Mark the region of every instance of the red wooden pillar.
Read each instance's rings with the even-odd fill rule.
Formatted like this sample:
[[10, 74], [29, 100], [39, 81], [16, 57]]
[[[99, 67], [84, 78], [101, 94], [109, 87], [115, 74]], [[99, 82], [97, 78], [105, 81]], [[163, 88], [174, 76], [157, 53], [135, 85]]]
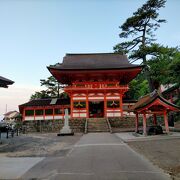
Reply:
[[87, 112], [86, 117], [89, 118], [89, 106], [88, 97], [88, 93], [86, 93], [86, 114]]
[[54, 107], [53, 108], [53, 123], [54, 121], [55, 112]]
[[107, 117], [107, 102], [106, 93], [104, 93], [104, 117]]
[[153, 114], [153, 124], [156, 125], [157, 125], [157, 119], [156, 114]]
[[147, 133], [146, 129], [147, 123], [146, 125], [147, 118], [146, 120], [146, 115], [147, 114], [143, 113], [143, 135], [145, 135], [146, 137]]
[[[120, 94], [120, 105], [121, 117], [123, 117], [123, 109], [122, 96], [124, 95]], [[121, 92], [120, 91], [120, 93], [121, 93]]]
[[65, 111], [65, 107], [62, 108], [62, 114], [64, 120]]
[[23, 110], [22, 121], [25, 121], [25, 107]]
[[43, 108], [43, 120], [45, 120], [45, 108]]
[[135, 126], [135, 132], [138, 132], [138, 124], [139, 122], [138, 117], [138, 113], [136, 113]]
[[73, 95], [72, 93], [70, 97], [71, 99], [71, 104], [70, 102], [71, 108], [71, 118], [73, 118]]
[[169, 127], [168, 122], [167, 113], [168, 112], [164, 111], [164, 119], [165, 125], [166, 133], [169, 133]]
[[34, 121], [35, 119], [35, 115], [36, 117], [35, 112], [36, 114], [36, 109], [33, 109], [34, 113]]

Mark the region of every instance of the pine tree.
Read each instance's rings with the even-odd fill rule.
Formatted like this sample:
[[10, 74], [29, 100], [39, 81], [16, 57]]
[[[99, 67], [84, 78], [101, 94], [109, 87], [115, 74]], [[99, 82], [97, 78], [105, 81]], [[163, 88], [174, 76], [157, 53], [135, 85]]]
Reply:
[[149, 70], [147, 64], [147, 56], [150, 55], [154, 56], [154, 55], [158, 54], [160, 50], [158, 44], [155, 44], [155, 40], [156, 41], [154, 32], [159, 28], [161, 23], [165, 23], [167, 21], [163, 19], [159, 19], [159, 14], [158, 12], [160, 8], [165, 7], [166, 0], [148, 0], [144, 5], [135, 12], [134, 11], [133, 16], [128, 18], [122, 26], [120, 26], [121, 32], [119, 35], [121, 39], [127, 39], [128, 37], [128, 41], [124, 41], [118, 44], [114, 47], [115, 52], [122, 52], [129, 55], [131, 62], [135, 62], [139, 59], [141, 59], [144, 65], [145, 65], [144, 72], [146, 79], [148, 80], [150, 92], [151, 91], [153, 90], [153, 84], [149, 74]]

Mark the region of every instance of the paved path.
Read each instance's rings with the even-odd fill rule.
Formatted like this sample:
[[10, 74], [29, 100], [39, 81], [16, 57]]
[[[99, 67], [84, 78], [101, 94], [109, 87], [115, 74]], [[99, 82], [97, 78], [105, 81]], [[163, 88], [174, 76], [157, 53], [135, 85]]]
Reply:
[[17, 179], [21, 177], [22, 175], [36, 164], [45, 158], [14, 158], [0, 157], [0, 179]]
[[90, 133], [83, 136], [69, 152], [63, 157], [50, 157], [45, 159], [37, 164], [26, 173], [22, 178], [24, 179], [37, 178], [55, 180], [75, 180], [73, 179], [80, 180], [131, 180], [163, 180], [170, 179], [162, 171], [155, 167], [148, 161], [129, 148], [120, 138], [113, 134], [105, 133]]
[[140, 141], [146, 141], [157, 140], [172, 139], [179, 139], [180, 137], [180, 133], [174, 132], [170, 132], [170, 134], [164, 134], [151, 136], [147, 136], [136, 134], [133, 132], [122, 132], [120, 133], [116, 133], [116, 137], [117, 136], [123, 140], [123, 142]]

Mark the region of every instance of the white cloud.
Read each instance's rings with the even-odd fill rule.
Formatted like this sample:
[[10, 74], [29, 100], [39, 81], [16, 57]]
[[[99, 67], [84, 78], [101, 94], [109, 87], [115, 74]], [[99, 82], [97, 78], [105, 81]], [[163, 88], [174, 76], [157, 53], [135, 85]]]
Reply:
[[19, 110], [18, 107], [18, 105], [22, 104], [28, 101], [29, 101], [30, 97], [35, 91], [39, 91], [43, 89], [42, 87], [36, 86], [27, 85], [23, 84], [19, 85], [14, 84], [10, 86], [8, 87], [10, 88], [0, 88], [0, 118], [6, 111], [6, 105], [7, 107], [7, 111], [15, 110]]

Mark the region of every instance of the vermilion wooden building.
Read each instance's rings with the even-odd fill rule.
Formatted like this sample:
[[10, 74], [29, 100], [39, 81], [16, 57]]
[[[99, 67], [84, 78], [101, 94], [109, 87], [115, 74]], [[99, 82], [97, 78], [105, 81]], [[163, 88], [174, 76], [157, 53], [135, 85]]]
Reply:
[[157, 115], [164, 116], [164, 121], [166, 132], [169, 133], [168, 118], [168, 113], [172, 111], [178, 111], [180, 110], [179, 107], [174, 104], [173, 104], [164, 98], [163, 99], [162, 95], [155, 90], [155, 91], [139, 99], [140, 100], [129, 109], [134, 112], [136, 115], [136, 122], [135, 120], [136, 127], [135, 131], [138, 132], [138, 128], [139, 120], [138, 116], [141, 115], [143, 116], [143, 134], [146, 135], [147, 133], [146, 126], [147, 128], [147, 119], [146, 115], [153, 115], [153, 124], [156, 125], [157, 125]]
[[110, 53], [101, 53], [97, 54], [67, 54], [63, 59], [63, 63], [52, 66], [47, 67], [52, 74], [60, 83], [68, 85], [64, 89], [65, 92], [67, 92], [70, 98], [70, 114], [71, 118], [77, 118], [106, 117], [118, 117], [123, 116], [123, 99], [125, 92], [129, 90], [128, 83], [140, 73], [143, 67], [143, 66], [131, 64], [129, 63], [127, 58], [125, 55]]
[[64, 119], [64, 115], [65, 109], [69, 109], [70, 112], [70, 103], [69, 99], [51, 98], [53, 99], [48, 98], [50, 99], [38, 99], [32, 100], [26, 103], [19, 105], [19, 109], [21, 114], [22, 114], [22, 119], [23, 121], [42, 120], [49, 120]]

